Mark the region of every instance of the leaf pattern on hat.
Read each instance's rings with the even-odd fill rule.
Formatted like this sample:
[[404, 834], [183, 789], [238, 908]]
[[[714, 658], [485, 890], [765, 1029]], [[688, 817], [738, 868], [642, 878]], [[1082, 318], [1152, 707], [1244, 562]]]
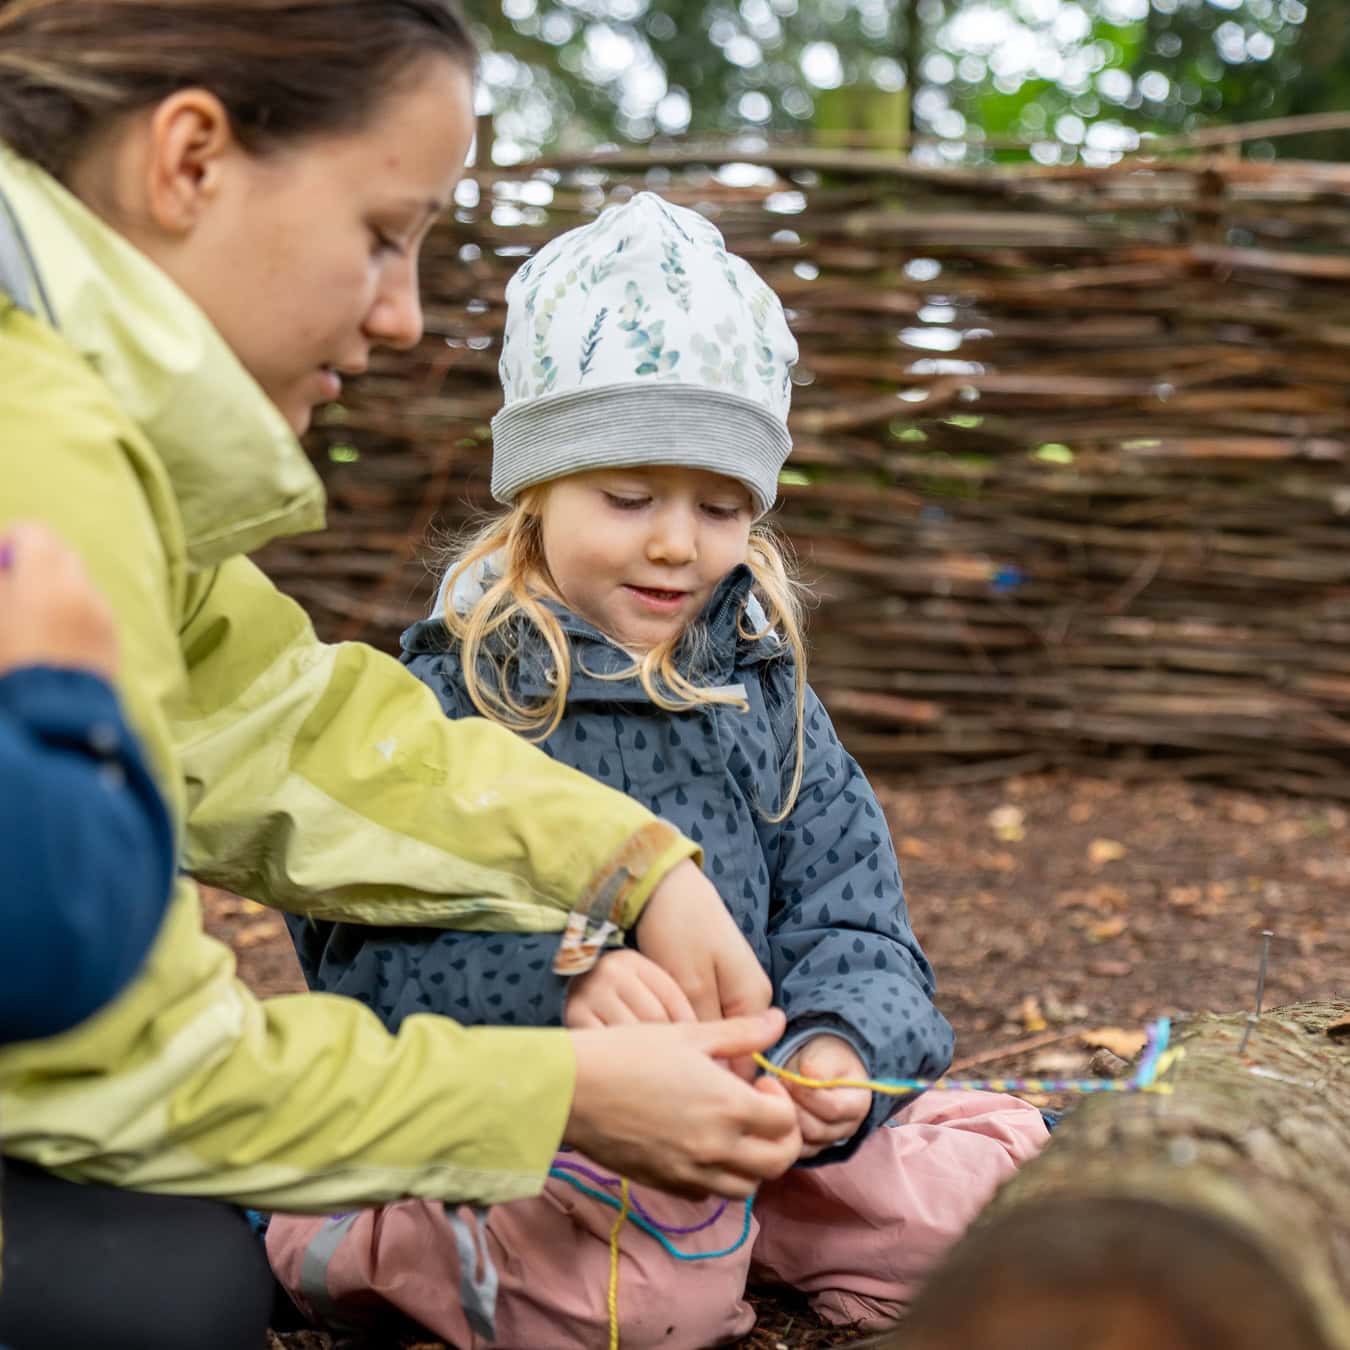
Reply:
[[[779, 373], [776, 367], [774, 353], [766, 332], [767, 316], [771, 306], [775, 301], [774, 293], [766, 286], [761, 286], [751, 301], [750, 308], [755, 331], [756, 357], [755, 369], [762, 383], [767, 387], [772, 388]], [[785, 392], [790, 384], [790, 373], [785, 366], [781, 373], [783, 383], [782, 387]]]
[[620, 329], [629, 333], [628, 347], [638, 349], [639, 360], [633, 369], [640, 376], [672, 373], [679, 360], [680, 354], [677, 350], [665, 350], [664, 319], [654, 320], [644, 324], [644, 319], [651, 309], [636, 283], [630, 280], [625, 287], [625, 302], [621, 310]]
[[582, 354], [580, 362], [579, 373], [583, 377], [589, 373], [591, 364], [602, 337], [601, 329], [609, 312], [608, 307], [602, 306], [597, 313], [593, 322], [582, 343]]
[[690, 312], [691, 296], [691, 286], [682, 263], [678, 244], [672, 239], [666, 239], [663, 244], [664, 260], [661, 264], [661, 269], [666, 278], [666, 287], [682, 311], [686, 313]]
[[[551, 392], [557, 382], [558, 366], [548, 347], [548, 340], [558, 302], [567, 294], [566, 282], [556, 283], [551, 294], [545, 299], [536, 316], [534, 328], [534, 351], [533, 372], [535, 379], [533, 394], [539, 396]], [[527, 313], [533, 314], [536, 300], [541, 287], [536, 285], [527, 299]]]
[[744, 390], [746, 384], [745, 367], [747, 349], [744, 343], [736, 341], [738, 329], [732, 316], [725, 316], [714, 328], [714, 334], [720, 341], [715, 341], [700, 333], [694, 335], [691, 344], [693, 350], [700, 360], [700, 376], [704, 381], [718, 387], [726, 386]]
[[[582, 293], [588, 293], [594, 287], [603, 283], [615, 268], [630, 241], [626, 235], [613, 249], [592, 266], [588, 278], [581, 283]], [[589, 254], [578, 266], [584, 268], [589, 261]]]

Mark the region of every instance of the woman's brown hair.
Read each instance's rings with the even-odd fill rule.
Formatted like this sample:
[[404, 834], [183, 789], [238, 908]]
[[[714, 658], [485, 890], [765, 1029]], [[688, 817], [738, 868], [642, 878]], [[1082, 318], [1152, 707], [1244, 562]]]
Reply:
[[92, 136], [117, 118], [150, 106], [182, 88], [204, 88], [222, 100], [240, 143], [257, 154], [306, 136], [355, 130], [365, 124], [402, 75], [429, 55], [444, 55], [472, 70], [477, 52], [454, 0], [0, 0], [0, 141], [64, 180]]

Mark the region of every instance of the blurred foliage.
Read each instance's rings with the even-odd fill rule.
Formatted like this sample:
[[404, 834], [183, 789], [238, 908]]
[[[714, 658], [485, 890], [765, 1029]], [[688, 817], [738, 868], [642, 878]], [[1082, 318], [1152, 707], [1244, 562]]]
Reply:
[[[1013, 154], [1007, 143], [1029, 144], [1040, 161], [1109, 162], [1150, 134], [1168, 135], [1217, 124], [1350, 107], [1350, 2], [1346, 0], [1046, 0], [505, 0], [480, 9], [476, 22], [484, 49], [483, 111], [494, 111], [498, 161], [511, 162], [547, 148], [579, 149], [610, 141], [647, 141], [662, 134], [732, 132], [794, 133], [898, 148], [912, 132], [925, 156], [955, 160]], [[1338, 155], [1350, 141], [1342, 134], [1256, 145], [1254, 153]]]

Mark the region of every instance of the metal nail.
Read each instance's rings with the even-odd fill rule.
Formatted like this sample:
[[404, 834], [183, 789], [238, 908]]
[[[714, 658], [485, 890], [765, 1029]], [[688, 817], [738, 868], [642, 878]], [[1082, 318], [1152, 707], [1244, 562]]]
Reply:
[[1262, 948], [1259, 963], [1254, 1013], [1248, 1015], [1241, 1040], [1237, 1049], [1239, 1055], [1244, 1054], [1253, 1026], [1257, 1025], [1262, 1009], [1266, 976], [1271, 939], [1274, 935], [1272, 930], [1262, 930]]

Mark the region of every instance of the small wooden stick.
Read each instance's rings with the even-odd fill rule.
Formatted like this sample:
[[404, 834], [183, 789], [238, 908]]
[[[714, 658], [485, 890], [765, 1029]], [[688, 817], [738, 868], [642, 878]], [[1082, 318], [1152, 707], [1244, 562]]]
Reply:
[[1079, 1036], [1083, 1028], [1064, 1031], [1046, 1031], [1000, 1047], [984, 1051], [953, 1061], [945, 1076], [949, 1077], [973, 1066], [991, 1062], [1043, 1047]]

